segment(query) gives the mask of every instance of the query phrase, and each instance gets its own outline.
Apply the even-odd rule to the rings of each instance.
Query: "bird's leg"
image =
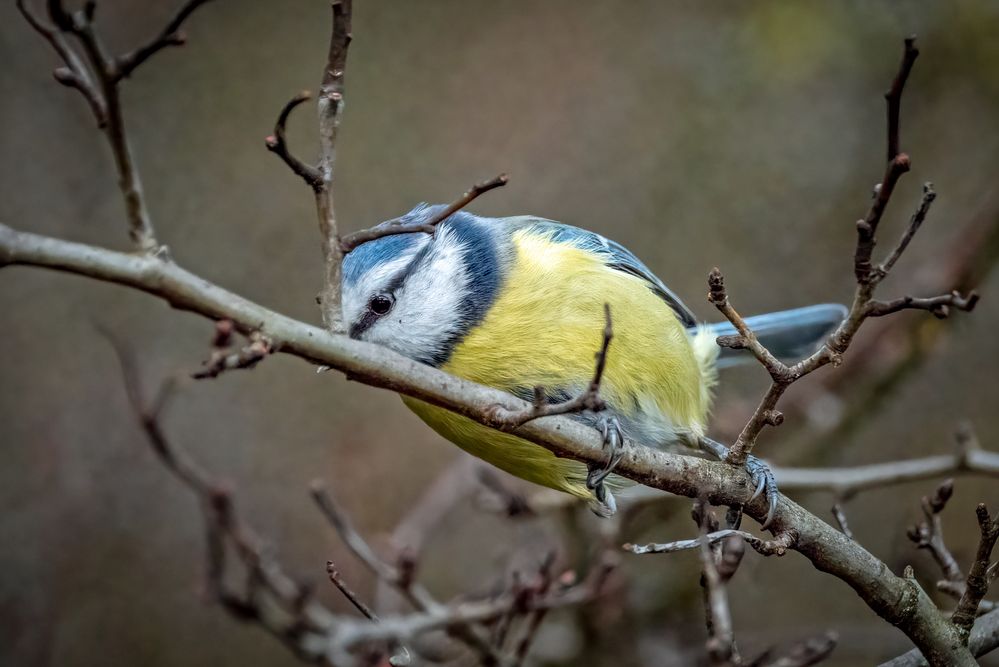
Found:
[[[766,518],[761,527],[765,529],[769,526],[776,511],[779,493],[775,478],[769,465],[757,457],[750,455],[745,464],[745,469],[749,474],[753,483],[757,487],[749,503],[765,492],[768,503],[768,512]],[[701,449],[713,455],[721,461],[725,461],[729,450],[730,449],[723,444],[703,436],[698,439],[698,444]]]
[[[604,482],[620,461],[624,453],[624,440],[619,421],[614,417],[601,416],[598,425],[603,437],[603,448],[609,452],[608,460],[604,465],[588,464],[588,471],[586,483],[588,489],[592,490],[597,500],[612,514],[617,507],[612,494],[606,489]]]

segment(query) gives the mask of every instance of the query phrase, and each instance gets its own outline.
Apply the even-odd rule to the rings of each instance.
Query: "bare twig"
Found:
[[[706,621],[709,635],[706,647],[709,658],[714,665],[725,666],[741,663],[736,647],[731,615],[728,603],[725,581],[719,573],[708,532],[707,509],[702,509],[701,536],[696,540],[702,565],[702,576],[701,583],[704,589]]]
[[[341,252],[346,255],[361,244],[387,236],[419,232],[433,234],[436,230],[437,225],[465,207],[482,194],[507,184],[509,178],[504,174],[500,174],[492,179],[475,184],[459,198],[425,222],[413,223],[407,223],[400,220],[392,223],[388,223],[349,234],[340,241]]]
[[[919,229],[926,217],[932,204],[937,196],[931,183],[927,182],[923,186],[923,195],[919,206],[916,211],[911,217],[906,229],[895,247],[889,255],[875,270],[871,280],[879,281],[886,277],[900,257],[905,251]]]
[[[113,77],[116,81],[127,77],[139,66],[159,51],[170,46],[178,46],[186,43],[186,36],[182,30],[182,25],[193,12],[210,0],[188,0],[178,11],[168,24],[153,38],[147,43],[128,53],[119,56],[114,59],[112,71]]]
[[[379,618],[359,597],[346,583],[340,575],[333,561],[327,561],[326,566],[326,570],[330,581],[361,614],[373,622],[378,622]]]
[[[374,623],[380,622],[379,618],[345,582],[332,561],[327,561],[326,570],[330,581],[360,613]],[[396,642],[389,642],[395,652],[388,660],[393,667],[401,667],[411,664],[412,656],[408,648]]]
[[[947,546],[943,536],[942,523],[940,515],[953,493],[953,479],[948,479],[939,485],[931,496],[923,496],[921,504],[925,519],[912,527],[907,532],[908,537],[919,548],[928,550],[941,569],[946,580],[954,582],[963,581],[964,577],[956,561]]]
[[[423,586],[412,580],[412,565],[408,567],[394,566],[380,558],[356,529],[346,513],[339,506],[319,479],[312,483],[311,494],[322,512],[344,542],[358,558],[367,567],[381,580],[388,582],[416,609],[423,612],[434,613],[440,610],[441,606]],[[488,633],[482,628],[470,622],[447,628],[454,631],[454,636],[476,651],[489,663],[499,662],[499,656],[488,639]]]
[[[745,531],[730,529],[723,529],[714,532],[706,533],[703,538],[680,540],[667,543],[651,543],[643,545],[624,544],[622,548],[635,554],[670,553],[698,548],[703,541],[712,544],[723,541],[730,537],[734,536],[742,539],[761,555],[768,556],[783,556],[788,549],[793,547],[797,538],[793,532],[786,532],[778,534],[774,540],[764,540]]]
[[[311,494],[317,505],[325,517],[337,533],[358,559],[366,566],[379,578],[392,582],[397,582],[401,580],[401,575],[398,569],[380,558],[356,529],[349,517],[334,500],[321,480],[314,480],[311,485]]]
[[[952,621],[958,628],[966,643],[979,611],[979,604],[987,593],[991,583],[999,573],[999,563],[991,563],[992,552],[999,537],[999,515],[992,518],[986,506],[983,502],[977,506],[976,513],[981,535],[975,559],[965,580],[965,589],[952,616]]]
[[[870,317],[879,317],[895,313],[906,309],[925,310],[937,317],[942,319],[949,316],[951,307],[967,312],[973,310],[979,299],[979,295],[973,291],[963,297],[958,291],[954,291],[949,294],[925,298],[906,296],[889,301],[883,301],[873,300],[868,303],[866,315]]]
[[[783,416],[777,409],[777,404],[789,386],[806,375],[828,364],[838,364],[866,318],[885,315],[904,309],[923,309],[945,318],[951,307],[971,311],[978,298],[973,292],[964,298],[958,293],[924,299],[906,297],[888,302],[874,301],[873,296],[875,287],[897,261],[908,245],[925,216],[934,196],[931,188],[926,191],[920,208],[910,221],[909,228],[883,265],[875,269],[871,263],[877,229],[900,177],[911,168],[910,156],[898,152],[898,112],[902,91],[915,58],[914,37],[905,41],[905,52],[902,63],[888,96],[889,134],[888,144],[890,156],[883,177],[875,189],[872,203],[865,218],[857,222],[857,239],[854,260],[854,268],[857,285],[853,303],[847,317],[819,350],[794,365],[785,365],[760,343],[741,317],[729,302],[720,271],[716,267],[709,277],[709,299],[735,327],[740,334],[719,339],[719,344],[730,347],[749,349],[770,374],[773,382],[726,456],[726,461],[734,465],[743,466],[766,425],[777,426],[783,422]]]
[[[735,327],[738,332],[738,336],[719,337],[718,345],[734,349],[748,349],[768,371],[773,379],[783,378],[788,372],[787,367],[759,342],[757,337],[730,303],[728,297],[723,275],[716,266],[711,272],[708,279],[709,289],[708,299]]]
[[[53,73],[55,79],[61,84],[77,89],[83,96],[90,107],[99,127],[103,128],[107,124],[106,116],[107,112],[104,100],[94,84],[91,73],[72,47],[68,44],[62,31],[54,25],[47,24],[32,10],[27,0],[17,0],[17,7],[27,21],[41,36],[45,38],[65,63],[65,67],[58,67]],[[60,23],[67,25],[65,16],[60,16]],[[61,9],[56,4],[56,10]]]
[[[342,254],[339,244],[339,235],[334,206],[334,173],[337,137],[344,106],[344,80],[348,48],[352,38],[352,0],[332,0],[332,23],[328,57],[323,72],[317,104],[319,124],[320,154],[318,169],[323,185],[314,191],[320,231],[322,253],[325,265],[324,279],[319,298],[324,322],[327,328],[335,333],[344,331],[341,306]]]
[[[610,304],[604,303],[605,322],[600,349],[595,354],[595,368],[593,377],[587,389],[575,397],[559,403],[545,403],[545,388],[540,386],[534,387],[534,399],[530,408],[516,412],[511,412],[498,406],[493,424],[497,428],[508,430],[516,429],[528,422],[541,417],[576,413],[586,410],[597,412],[604,410],[606,405],[600,395],[600,387],[606,364],[608,349],[613,337],[613,331]]]
[[[318,192],[323,187],[324,183],[322,176],[317,168],[302,161],[291,153],[286,142],[286,125],[291,112],[299,105],[311,98],[311,93],[307,91],[302,91],[289,100],[285,105],[279,115],[275,125],[273,134],[265,138],[265,146],[272,152],[279,156],[294,173],[299,176],[314,190]]]
[[[232,340],[235,330],[233,323],[229,320],[221,320],[216,323],[216,329],[210,357],[203,364],[203,368],[190,376],[195,379],[216,378],[222,373],[228,370],[253,368],[266,357],[274,352],[274,348],[266,336],[257,331],[251,332],[248,337],[250,343],[235,350],[232,349]]]
[[[899,153],[900,129],[900,109],[902,93],[905,85],[919,52],[915,45],[915,35],[904,39],[904,46],[903,57],[897,73],[889,89],[884,95],[887,102],[887,160],[891,161]]]
[[[513,665],[517,667],[523,664],[535,637],[548,610],[544,608],[532,610],[525,622],[525,629],[515,648]],[[552,570],[555,559],[555,552],[549,552],[544,558],[538,570],[538,583],[531,594],[535,596],[543,597],[547,594],[553,583],[553,574]]]
[[[160,423],[160,417],[174,386],[172,381],[165,382],[154,401],[150,402],[144,398],[133,353],[129,348],[105,331],[119,359],[128,397],[152,450],[171,473],[194,493],[200,502],[206,526],[206,589],[229,613],[242,620],[252,620],[279,639],[296,653],[316,659],[322,656],[316,650],[321,638],[329,632],[334,618],[330,612],[311,600],[308,589],[287,576],[268,554],[261,539],[244,523],[236,510],[231,490],[202,467],[168,439]],[[232,590],[226,583],[227,553],[231,548],[247,571],[247,589],[243,594]]]
[[[557,588],[544,596],[519,596],[507,594],[491,600],[462,602],[457,604],[442,605],[430,610],[404,616],[382,616],[379,624],[341,624],[340,632],[332,639],[349,649],[363,644],[390,640],[409,641],[421,635],[440,629],[452,630],[497,620],[519,605],[524,605],[523,612],[554,609],[582,604],[599,597],[610,568],[602,563],[586,580],[569,588]]]
[[[854,539],[852,532],[849,527],[846,515],[840,502],[837,502],[832,506],[831,511],[840,529],[847,538]]]

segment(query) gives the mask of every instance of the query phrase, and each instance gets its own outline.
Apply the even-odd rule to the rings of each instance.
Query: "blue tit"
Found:
[[[561,402],[585,390],[594,374],[594,355],[602,343],[606,302],[613,315],[614,338],[608,353],[600,391],[607,407],[599,414],[580,413],[572,416],[602,430],[611,447],[624,440],[671,448],[696,447],[703,438],[718,370],[749,353],[720,349],[715,337],[735,332],[729,324],[701,325],[687,306],[628,249],[597,234],[549,220],[528,216],[486,218],[459,211],[440,224],[434,234],[410,233],[385,236],[361,245],[344,258],[342,290],[343,315],[351,337],[372,342],[449,373],[532,400],[535,387],[543,387],[545,401]],[[598,514],[612,514],[616,505],[611,490],[627,485],[625,480],[589,469],[582,463],[557,457],[542,447],[415,399],[403,397],[405,404],[439,434],[478,458],[525,480],[587,499]],[[778,356],[793,357],[810,352],[847,315],[844,306],[825,304],[749,318],[748,323],[764,343]],[[389,224],[426,222],[444,207],[421,205]],[[753,458],[750,472],[763,483],[769,471]]]

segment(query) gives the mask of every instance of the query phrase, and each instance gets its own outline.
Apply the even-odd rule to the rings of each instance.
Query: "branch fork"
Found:
[[[899,116],[902,93],[918,53],[913,36],[905,40],[902,62],[886,96],[888,111],[888,160],[882,180],[874,189],[872,202],[866,216],[856,223],[857,237],[854,259],[856,290],[849,314],[820,349],[808,357],[792,365],[785,364],[762,345],[730,302],[721,272],[716,268],[709,274],[709,300],[738,331],[738,335],[719,337],[719,346],[749,350],[771,376],[771,385],[725,457],[733,465],[744,465],[764,428],[781,425],[783,418],[776,408],[785,391],[797,380],[826,365],[838,365],[860,327],[867,318],[884,316],[906,309],[927,310],[939,318],[947,317],[952,309],[971,311],[979,299],[974,291],[962,296],[958,291],[930,298],[903,297],[890,301],[878,301],[873,298],[875,288],[888,274],[909,245],[924,220],[936,196],[931,183],[924,184],[922,200],[902,236],[884,262],[875,267],[872,262],[877,230],[899,179],[911,169],[911,158],[899,150]]]

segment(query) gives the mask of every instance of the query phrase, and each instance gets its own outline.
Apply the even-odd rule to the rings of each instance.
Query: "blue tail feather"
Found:
[[[748,317],[745,321],[764,346],[782,360],[793,361],[811,354],[828,335],[846,318],[848,311],[845,306],[838,304],[820,304],[811,306]],[[746,351],[723,348],[718,360],[718,367],[723,368],[754,360],[752,355]],[[710,324],[711,331],[717,336],[735,335],[738,331],[728,322]]]

